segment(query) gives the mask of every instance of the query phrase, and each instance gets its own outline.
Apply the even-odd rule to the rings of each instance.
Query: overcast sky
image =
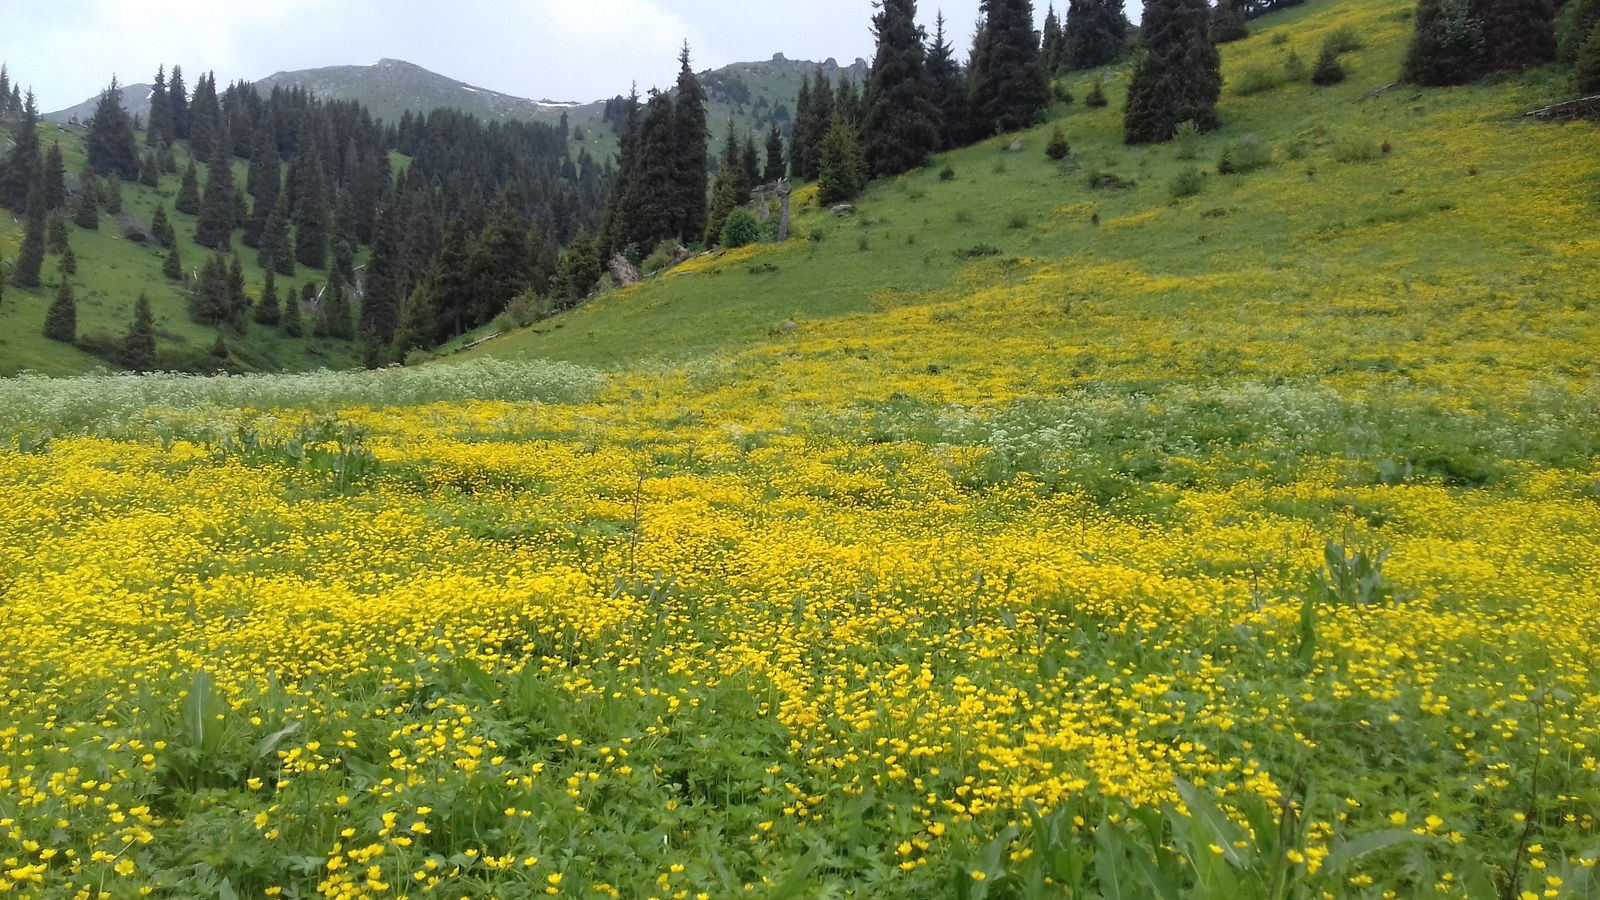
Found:
[[[447,3],[403,0],[163,0],[158,5],[115,0],[0,0],[0,56],[20,84],[36,89],[43,112],[71,106],[97,93],[114,74],[124,83],[149,82],[158,64],[182,64],[191,88],[199,71],[214,70],[220,83],[260,78],[278,71],[373,62],[386,57],[402,59],[474,85],[528,98],[587,101],[622,93],[636,80],[642,89],[671,81],[680,42],[689,40],[697,70],[783,54],[794,59],[838,58],[841,63],[872,56],[870,0],[456,0]],[[920,0],[919,9],[931,32],[936,9],[943,8],[959,51],[964,54],[978,13],[978,0]]]

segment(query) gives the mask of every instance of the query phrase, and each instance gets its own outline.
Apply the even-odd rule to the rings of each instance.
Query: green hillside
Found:
[[[123,235],[130,228],[146,234],[157,203],[164,201],[169,219],[177,232],[180,258],[191,276],[212,252],[194,243],[195,217],[174,211],[173,203],[182,177],[167,174],[156,188],[130,183],[122,185],[123,211],[118,218],[102,215],[98,231],[66,224],[79,268],[73,282],[78,305],[78,334],[90,340],[118,339],[127,330],[136,298],[144,292],[152,303],[163,365],[174,369],[205,362],[218,330],[190,321],[184,286],[162,275],[163,253],[154,241],[137,242]],[[7,283],[0,305],[0,376],[28,370],[55,375],[70,375],[112,365],[76,348],[48,340],[41,335],[45,313],[59,285],[58,256],[46,256],[42,287],[28,292]],[[243,339],[228,335],[232,368],[255,371],[301,371],[322,368],[346,368],[359,361],[349,342],[311,338],[288,339],[269,328],[251,323]],[[84,128],[46,123],[39,125],[42,147],[60,142],[70,185],[85,163]],[[0,259],[14,260],[22,239],[23,221],[6,214],[0,224]],[[248,294],[258,298],[264,277],[255,251],[244,247],[237,232],[234,246],[244,264]],[[291,283],[297,288],[307,280],[325,281],[326,273],[298,267],[294,278],[278,277],[279,294]],[[242,185],[248,167],[241,161],[235,161],[235,178]],[[179,172],[189,163],[186,146],[177,147]]]

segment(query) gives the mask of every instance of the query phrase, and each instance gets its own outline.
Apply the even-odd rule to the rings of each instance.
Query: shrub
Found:
[[[1288,41],[1288,33],[1280,31],[1273,35],[1270,42],[1272,46],[1280,46],[1286,44]]]
[[[527,327],[547,317],[552,311],[548,300],[537,296],[531,291],[524,291],[512,300],[495,320],[494,327],[502,332]]]
[[[1085,102],[1088,107],[1095,108],[1101,108],[1108,105],[1108,101],[1102,89],[1100,82],[1098,80],[1094,82],[1091,92],[1086,98]]]
[[[641,261],[639,267],[642,274],[649,274],[663,270],[671,265],[678,247],[678,241],[669,238],[658,243],[652,252]]]
[[[1328,35],[1324,42],[1324,49],[1336,54],[1341,54],[1361,50],[1364,46],[1364,42],[1360,35],[1353,26],[1346,25],[1341,27]]]
[[[963,258],[970,259],[998,255],[1001,250],[991,245],[983,244],[979,244],[972,247],[954,251],[954,255],[958,258]]]
[[[1070,155],[1070,146],[1059,126],[1057,126],[1053,131],[1045,151],[1048,158],[1053,161],[1060,161]]]
[[[1311,80],[1314,85],[1321,86],[1330,86],[1343,82],[1347,77],[1334,52],[1330,49],[1324,47],[1311,73]]]
[[[955,214],[954,221],[961,224],[970,223],[971,219],[971,216],[969,212],[965,210],[958,210]]]
[[[1579,92],[1584,95],[1600,94],[1600,25],[1597,25],[1578,53],[1576,63],[1576,78]]]
[[[870,241],[867,235],[858,236],[857,245],[859,251],[866,252],[870,250]]]
[[[1268,91],[1278,87],[1282,80],[1278,72],[1272,68],[1261,65],[1251,65],[1245,67],[1232,84],[1232,89],[1235,94],[1241,96],[1248,96]]]
[[[1217,168],[1218,174],[1245,174],[1272,164],[1271,150],[1255,134],[1249,134],[1225,150],[1218,162]]]
[[[1333,150],[1334,159],[1342,163],[1369,162],[1378,159],[1382,154],[1380,147],[1370,139],[1352,136],[1342,138],[1335,143]]]
[[[956,171],[948,164],[939,172],[939,179],[946,182],[955,180],[956,175]]]
[[[1197,167],[1189,166],[1180,172],[1173,180],[1169,186],[1169,193],[1173,199],[1180,199],[1197,195],[1204,189],[1204,176]]]
[[[1182,160],[1190,160],[1197,157],[1201,135],[1197,124],[1191,120],[1186,120],[1178,125],[1175,131],[1174,142],[1178,149],[1178,158]]]
[[[1029,225],[1029,218],[1026,212],[1022,211],[1015,211],[1007,218],[1007,226],[1014,230],[1025,228]]]
[[[1296,51],[1291,50],[1284,63],[1284,79],[1286,83],[1303,83],[1308,79],[1309,73],[1303,60]]]
[[[1092,189],[1112,189],[1125,190],[1137,187],[1137,181],[1123,178],[1115,173],[1104,171],[1098,171],[1089,175],[1086,180],[1086,186]]]
[[[760,224],[748,210],[741,208],[735,210],[729,217],[722,233],[722,246],[730,249],[744,246],[758,241],[761,233]]]
[[[1064,83],[1057,82],[1052,85],[1053,98],[1057,102],[1068,105],[1072,104],[1076,99]]]

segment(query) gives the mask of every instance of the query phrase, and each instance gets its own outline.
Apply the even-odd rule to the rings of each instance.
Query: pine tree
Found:
[[[1041,58],[1048,78],[1052,77],[1065,68],[1065,39],[1061,24],[1054,8],[1053,0],[1048,7],[1041,40]]]
[[[1479,22],[1483,33],[1488,66],[1491,70],[1519,72],[1555,61],[1557,48],[1554,26],[1556,11],[1553,0],[1477,0],[1474,18]]]
[[[294,275],[295,257],[289,238],[286,213],[287,197],[280,191],[277,201],[273,204],[265,222],[259,240],[258,264],[264,269],[270,269],[289,278]]]
[[[250,308],[250,301],[245,291],[245,280],[241,261],[236,253],[232,258],[228,271],[228,295],[227,320],[236,331],[243,333]]]
[[[1063,30],[1063,45],[1068,67],[1074,70],[1083,70],[1101,67],[1114,61],[1123,53],[1130,25],[1122,11],[1122,0],[1070,0]]]
[[[171,147],[177,140],[189,138],[188,117],[188,96],[183,78],[181,66],[174,65],[168,87],[168,96],[173,124],[173,139],[166,142]]]
[[[139,173],[139,158],[135,133],[132,120],[122,105],[122,90],[114,77],[111,84],[100,96],[95,111],[88,124],[86,143],[88,166],[101,175],[116,174],[126,180],[137,180]]]
[[[1211,34],[1213,42],[1219,44],[1237,41],[1249,37],[1249,32],[1244,11],[1242,7],[1244,0],[1217,0],[1217,4],[1212,13]]]
[[[761,176],[762,172],[759,153],[752,134],[748,131],[745,137],[740,160],[747,192],[761,182]]]
[[[812,151],[809,145],[808,136],[802,124],[808,122],[811,114],[811,95],[810,80],[802,77],[797,96],[789,152],[789,175],[796,180],[804,179],[809,167],[809,157]]]
[[[214,253],[207,260],[200,273],[199,280],[190,286],[189,307],[190,316],[196,323],[215,326],[228,322],[230,318],[229,274],[227,260],[221,253]]]
[[[175,281],[183,281],[184,275],[178,247],[174,246],[167,250],[163,264],[163,273],[165,277]]]
[[[43,329],[43,334],[46,338],[63,343],[74,343],[77,336],[77,314],[75,298],[69,281],[63,277],[55,299],[47,311]]]
[[[1192,121],[1204,132],[1218,127],[1216,107],[1221,91],[1220,56],[1210,38],[1210,9],[1205,0],[1145,0],[1141,31],[1144,50],[1136,65],[1130,85],[1124,120],[1124,138],[1128,144],[1159,143],[1172,139],[1180,122]]]
[[[688,240],[700,234],[705,226],[707,212],[708,174],[707,140],[709,136],[704,90],[691,68],[688,46],[685,42],[679,59],[680,67],[672,109],[676,153],[672,173],[674,213],[669,221],[667,233]]]
[[[24,236],[12,274],[13,283],[24,288],[37,288],[40,284],[40,276],[46,249],[47,223],[41,188],[35,187],[28,200]]]
[[[322,299],[322,308],[319,323],[321,332],[328,337],[346,341],[353,340],[355,334],[349,297],[342,279],[335,270],[331,275]]]
[[[437,257],[430,294],[435,314],[435,331],[429,347],[437,340],[462,333],[467,326],[472,305],[469,234],[465,221],[457,216],[446,228],[441,249]]]
[[[1331,48],[1324,47],[1312,70],[1311,80],[1314,85],[1321,86],[1330,86],[1345,81],[1346,73],[1340,64],[1337,56]]]
[[[437,312],[433,299],[432,278],[425,278],[409,295],[402,308],[390,350],[391,359],[403,362],[410,351],[433,346],[436,328]]]
[[[295,238],[295,257],[299,263],[319,270],[326,266],[329,241],[328,232],[328,209],[327,186],[322,159],[317,143],[313,140],[303,143],[298,159],[298,179],[295,185],[296,201],[294,212]]]
[[[1040,58],[1039,43],[1033,28],[1033,14],[1031,0],[983,0],[982,7],[986,14],[981,46],[975,48],[971,72],[974,127],[984,132],[1014,131],[1030,127],[1038,122],[1050,104],[1048,85]]]
[[[947,40],[944,32],[945,20],[941,13],[937,16],[934,41],[928,50],[926,66],[930,83],[930,98],[939,113],[940,138],[939,149],[950,149],[958,144],[967,131],[965,112],[966,102],[963,73],[959,64],[955,59],[953,47]]]
[[[12,132],[13,145],[4,169],[5,177],[0,186],[0,203],[14,211],[21,211],[26,209],[40,166],[40,148],[37,126],[39,120],[35,96],[31,90],[24,97],[21,119]]]
[[[78,202],[74,215],[74,223],[87,230],[99,230],[99,200],[97,193],[96,180],[91,170],[86,166],[80,174],[80,182]]]
[[[122,212],[122,196],[121,179],[114,173],[99,182],[98,197],[107,215],[116,216]]]
[[[471,250],[468,262],[471,302],[468,312],[470,325],[474,327],[487,323],[497,316],[514,297],[528,289],[531,279],[532,256],[528,238],[529,226],[518,210],[520,200],[508,190],[497,197],[489,220]]]
[[[77,264],[75,252],[68,246],[64,248],[59,261],[59,270],[63,280],[77,275]]]
[[[161,173],[158,150],[153,148],[146,151],[141,161],[139,183],[146,186],[154,188],[159,187],[159,180]]]
[[[47,209],[52,210],[63,209],[66,204],[67,196],[63,156],[58,142],[53,142],[44,159],[42,175],[43,195]]]
[[[279,324],[280,330],[285,336],[297,338],[304,335],[304,324],[301,300],[296,295],[292,285],[285,290],[283,314]]]
[[[570,307],[586,298],[598,283],[601,276],[602,263],[598,241],[581,231],[574,239],[562,259],[558,270],[555,294],[563,306]]]
[[[211,160],[220,152],[226,152],[231,158],[231,149],[227,142],[220,104],[217,96],[214,74],[208,73],[200,77],[188,107],[188,123],[191,154],[197,158]]]
[[[204,195],[200,208],[195,234],[195,242],[203,246],[215,249],[223,249],[230,245],[235,223],[234,195],[235,191],[230,154],[225,150],[218,150],[210,162]]]
[[[404,266],[399,230],[401,226],[396,196],[392,188],[386,195],[375,222],[371,257],[368,262],[360,312],[359,331],[365,342],[387,348],[393,342],[400,312]]]
[[[865,186],[867,174],[865,162],[854,128],[846,121],[837,118],[822,144],[818,185],[818,200],[825,206],[853,200]]]
[[[254,212],[245,223],[243,239],[246,247],[260,247],[261,236],[274,209],[282,187],[280,173],[281,161],[274,141],[265,127],[260,132],[251,158],[245,190],[254,201]]]
[[[872,20],[877,49],[867,85],[868,108],[862,127],[865,159],[869,172],[878,177],[891,177],[922,165],[940,145],[940,111],[933,101],[933,84],[926,67],[924,35],[916,23],[916,0],[883,0]]]
[[[1414,16],[1414,36],[1404,66],[1404,79],[1425,86],[1443,86],[1467,83],[1481,76],[1485,66],[1485,50],[1481,25],[1471,17],[1465,0],[1419,0]]]
[[[763,184],[771,184],[783,179],[785,172],[784,141],[781,130],[775,121],[770,128],[766,139],[765,150],[765,164],[761,180]]]
[[[725,139],[719,159],[719,164],[703,241],[708,248],[718,242],[729,215],[740,205],[749,193],[740,161],[741,153],[734,121],[730,116]]]
[[[1581,45],[1576,62],[1576,76],[1579,92],[1584,95],[1600,94],[1600,25],[1596,25],[1586,41]]]
[[[835,116],[845,121],[855,128],[859,137],[863,117],[865,110],[861,93],[855,80],[842,73],[834,103]]]
[[[809,181],[816,181],[820,172],[821,147],[834,118],[834,89],[819,66],[813,73],[806,119],[795,122],[795,138],[798,158],[804,165],[799,177]]]
[[[133,319],[123,340],[123,364],[133,371],[143,373],[154,371],[157,367],[156,342],[152,310],[147,296],[141,293],[135,303]]]
[[[0,61],[0,117],[10,112],[10,102],[11,80],[5,63]]]
[[[170,96],[168,90],[164,65],[159,67],[153,83],[148,118],[146,125],[146,145],[152,147],[162,144],[170,145],[176,140]]]
[[[255,321],[259,324],[271,327],[279,324],[282,318],[282,312],[277,293],[275,281],[275,273],[269,268],[266,272],[260,299],[255,305]]]
[[[200,211],[201,202],[198,178],[195,164],[192,157],[183,175],[178,193],[174,202],[174,206],[177,211],[190,215],[197,215]]]
[[[151,233],[161,247],[170,250],[176,248],[176,235],[166,213],[164,202],[159,202],[152,217]]]
[[[60,254],[65,252],[69,244],[69,236],[65,220],[58,214],[52,213],[48,215],[47,228],[47,238],[46,242],[48,252],[55,254]]]

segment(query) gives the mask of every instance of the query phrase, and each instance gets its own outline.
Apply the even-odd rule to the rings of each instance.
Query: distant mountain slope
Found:
[[[153,86],[149,84],[140,84],[122,85],[124,108],[142,121],[148,117]],[[70,108],[44,114],[43,119],[60,124],[68,124],[74,121],[86,123],[93,114],[99,100],[98,94]]]
[[[375,118],[395,123],[407,109],[415,114],[441,107],[453,108],[490,121],[512,119],[551,121],[559,119],[561,113],[581,104],[531,100],[472,86],[401,60],[383,59],[374,64],[365,66],[339,66],[291,72],[279,72],[256,81],[256,85],[264,94],[275,87],[303,86],[324,99],[357,100],[366,106]]]

